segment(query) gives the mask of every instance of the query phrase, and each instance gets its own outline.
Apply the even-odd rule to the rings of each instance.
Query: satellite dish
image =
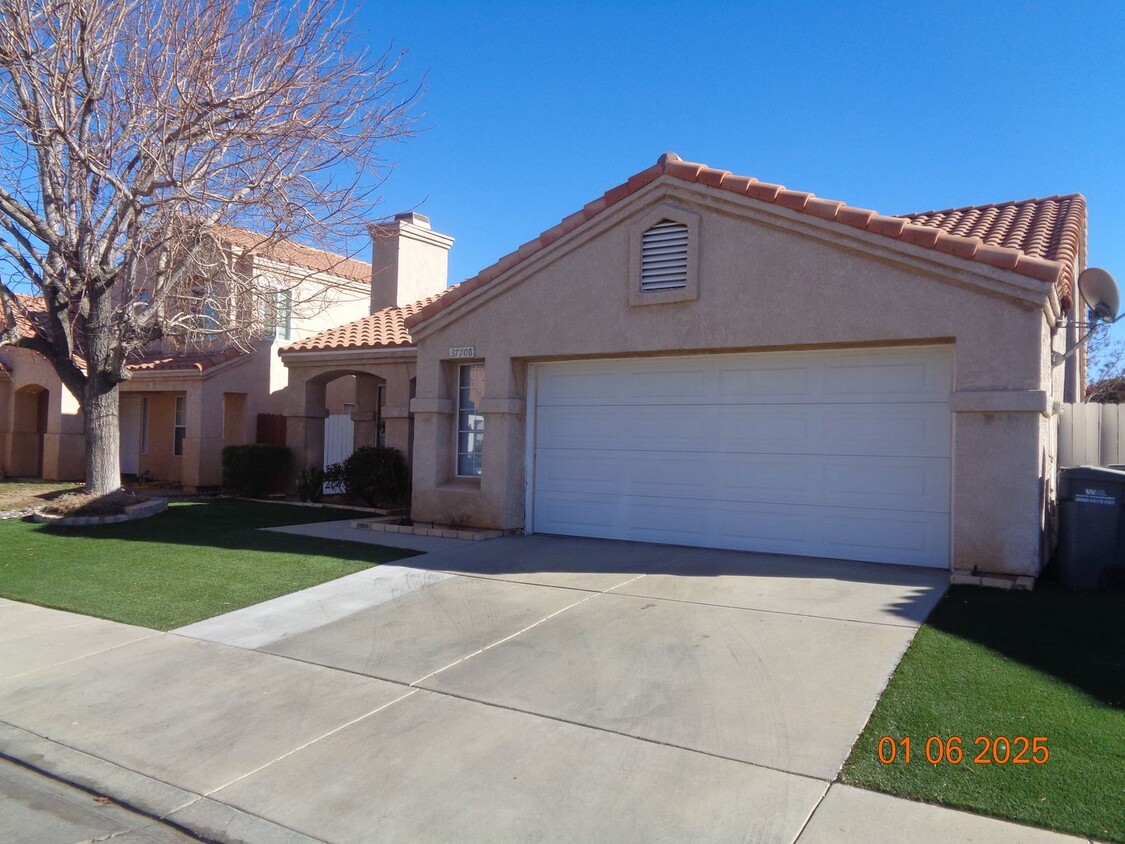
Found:
[[[1120,298],[1118,288],[1115,281],[1109,272],[1100,268],[1088,268],[1080,274],[1078,281],[1078,290],[1083,300],[1094,313],[1093,321],[1103,320],[1112,322],[1117,318]]]

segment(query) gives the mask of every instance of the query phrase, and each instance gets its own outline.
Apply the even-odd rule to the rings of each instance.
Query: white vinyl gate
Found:
[[[325,421],[325,430],[323,464],[325,468],[348,458],[354,452],[354,422],[349,414],[335,414],[327,417]],[[325,483],[324,492],[330,494],[342,492],[342,488]]]

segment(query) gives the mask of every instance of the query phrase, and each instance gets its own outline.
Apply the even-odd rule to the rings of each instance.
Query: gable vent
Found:
[[[688,225],[665,219],[643,232],[641,248],[641,290],[646,292],[681,288],[687,286],[688,248]]]

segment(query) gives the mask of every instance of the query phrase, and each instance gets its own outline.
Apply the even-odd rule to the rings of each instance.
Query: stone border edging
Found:
[[[484,529],[465,529],[446,527],[428,527],[416,525],[399,525],[391,523],[399,517],[387,517],[383,519],[371,519],[352,522],[351,528],[380,532],[420,536],[436,537],[472,541],[480,541],[518,533],[514,530]]]
[[[56,516],[37,511],[32,514],[31,518],[34,522],[68,527],[93,526],[122,523],[137,520],[155,515],[167,509],[168,503],[168,498],[155,498],[148,501],[126,506],[124,513],[120,514],[101,516]]]

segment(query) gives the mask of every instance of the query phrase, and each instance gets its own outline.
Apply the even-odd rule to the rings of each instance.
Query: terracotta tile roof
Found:
[[[130,371],[140,372],[153,371],[182,372],[186,371],[191,373],[202,372],[224,363],[234,360],[249,353],[235,347],[215,352],[206,352],[195,350],[171,353],[159,351],[146,351],[130,356],[127,367]]]
[[[45,320],[46,312],[45,301],[39,296],[15,293],[16,304],[13,309],[15,317],[16,328],[19,335],[25,337],[35,334],[36,323]],[[2,310],[0,310],[0,330],[7,328],[8,324]]]
[[[325,272],[366,284],[371,283],[371,264],[287,240],[268,244],[264,235],[234,227],[220,226],[215,229],[217,236],[225,242],[278,262],[320,272]]]
[[[664,153],[654,165],[633,176],[461,284],[405,320],[407,330],[422,323],[614,205],[662,176],[698,183],[919,246],[1007,270],[1055,285],[1064,307],[1069,307],[1073,285],[1073,262],[1085,238],[1086,214],[1084,198],[1078,194],[922,214],[890,216],[759,180],[683,160],[673,153]]]
[[[147,350],[130,356],[126,367],[132,371],[178,371],[201,372],[244,355],[243,351],[233,347],[228,349],[216,352],[188,351],[172,353],[163,351]],[[34,332],[33,320],[45,314],[46,308],[42,297],[23,294],[17,294],[18,303],[26,313],[16,309],[16,322],[21,335],[28,336]],[[82,358],[75,358],[80,367],[85,367]],[[0,312],[0,328],[4,323],[3,316]]]
[[[331,351],[402,347],[413,346],[413,340],[405,325],[406,319],[458,288],[450,287],[445,292],[402,307],[393,307],[380,310],[370,315],[346,324],[332,328],[282,348],[281,353],[312,351]]]
[[[945,233],[967,239],[977,239],[984,245],[1019,251],[1025,255],[1063,264],[1062,273],[1056,281],[1061,299],[1069,300],[1074,282],[1072,276],[1080,248],[1086,236],[1086,207],[1084,197],[1078,193],[1044,198],[901,215],[913,223],[939,229]]]

